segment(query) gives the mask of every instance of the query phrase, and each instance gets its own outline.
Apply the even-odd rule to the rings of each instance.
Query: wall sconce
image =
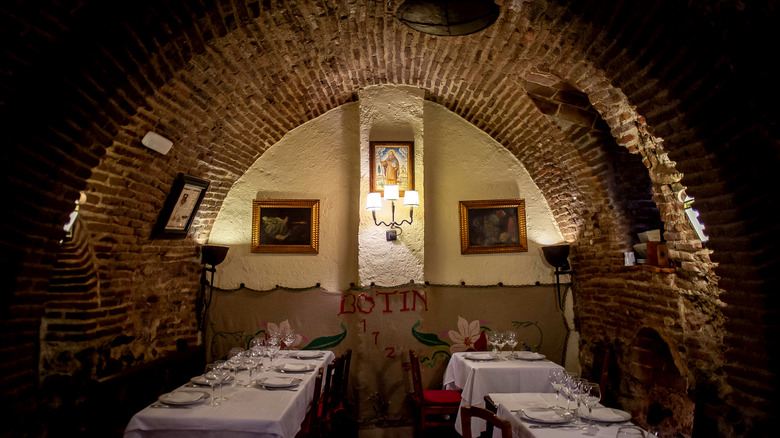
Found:
[[[568,261],[570,246],[566,244],[561,245],[557,245],[542,247],[543,254],[547,262],[555,268],[556,283],[557,303],[560,310],[563,310],[563,297],[560,288],[560,275],[572,274],[573,272],[570,268]]]
[[[205,317],[211,302],[213,291],[214,274],[216,271],[215,266],[223,262],[230,247],[207,245],[202,246],[201,262],[203,265],[201,279],[201,287],[200,296],[197,302],[197,310],[198,326],[199,330],[205,331]],[[211,281],[206,280],[206,272],[211,272]],[[208,296],[206,293],[206,284],[209,288]],[[206,266],[211,264],[211,268]]]
[[[382,206],[382,201],[381,194],[377,192],[368,193],[366,201],[366,209],[371,212],[376,226],[386,226],[392,228],[386,232],[386,237],[387,241],[391,241],[396,240],[398,235],[402,233],[401,226],[406,223],[410,225],[413,223],[413,208],[419,205],[419,195],[417,191],[411,190],[404,191],[404,205],[410,207],[410,219],[399,222],[395,222],[395,206],[394,202],[399,199],[399,190],[397,185],[386,185],[384,188],[384,198],[391,201],[391,223],[382,222],[378,222],[376,216],[376,211],[381,210]]]

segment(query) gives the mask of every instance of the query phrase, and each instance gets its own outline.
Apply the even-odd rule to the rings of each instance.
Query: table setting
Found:
[[[262,345],[258,342],[247,350],[237,349],[228,353],[226,360],[214,361],[206,366],[202,375],[193,376],[188,383],[168,393],[161,395],[156,401],[134,415],[125,429],[124,438],[150,437],[285,437],[293,438],[300,429],[313,395],[316,370],[321,367],[325,368],[336,357],[332,351],[297,351],[289,350],[282,354],[272,346]]]
[[[564,370],[561,366],[549,360],[542,354],[528,351],[527,359],[519,359],[516,354],[521,352],[513,352],[508,355],[502,355],[498,349],[490,352],[457,352],[452,354],[444,374],[443,385],[445,389],[462,389],[462,399],[461,406],[467,405],[485,407],[484,396],[494,392],[531,392],[536,393],[553,392],[553,388],[548,381],[549,370],[555,369]],[[480,419],[473,419],[472,424],[472,435],[477,436],[486,429],[486,423]],[[459,417],[455,424],[456,431],[462,433]]]
[[[598,389],[594,391],[592,385],[599,386],[594,383],[587,385],[580,384],[581,389],[568,392],[567,401],[565,405],[555,393],[489,393],[490,397],[497,406],[497,416],[507,420],[512,424],[513,436],[519,438],[560,438],[588,436],[603,438],[627,438],[633,436],[645,437],[645,432],[631,423],[631,414],[616,408],[605,407],[599,403],[600,393]],[[639,431],[642,435],[630,435]],[[496,438],[501,436],[494,434]]]

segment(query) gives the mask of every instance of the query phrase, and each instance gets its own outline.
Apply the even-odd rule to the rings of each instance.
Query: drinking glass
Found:
[[[290,350],[292,349],[292,345],[294,342],[296,337],[294,332],[291,328],[287,333],[285,333],[283,337],[283,341],[287,349]]]
[[[510,346],[510,352],[509,359],[514,358],[514,348],[518,343],[516,333],[513,331],[506,331],[503,336],[506,345]]]
[[[244,350],[238,347],[234,347],[229,350],[227,357],[227,362],[234,376],[234,380],[231,386],[239,386],[242,382],[238,380],[238,375],[239,371],[243,364],[243,356]]]
[[[214,373],[218,379],[218,384],[220,388],[219,395],[220,396],[215,399],[220,402],[228,399],[224,395],[224,389],[225,383],[230,375],[231,371],[229,366],[226,361],[219,360],[214,362]]]
[[[270,359],[270,367],[273,367],[273,361],[276,354],[279,350],[281,346],[280,343],[280,338],[276,337],[272,337],[268,339],[266,348]]]
[[[593,408],[598,404],[601,398],[601,394],[600,387],[597,383],[591,382],[585,382],[583,386],[584,402],[588,410],[588,417],[589,421],[587,427],[584,428],[587,430],[591,430],[592,427],[594,430],[598,430],[595,425],[593,420],[592,413]]]
[[[205,366],[204,378],[207,383],[211,387],[212,395],[211,405],[217,406],[221,404],[219,399],[217,399],[215,389],[216,385],[220,382],[219,377],[215,369],[215,363],[210,363]]]
[[[564,370],[560,368],[554,368],[549,371],[548,378],[556,393],[556,401],[555,406],[551,409],[562,409],[559,405],[559,399],[560,393],[565,382],[566,374]]]
[[[244,353],[243,362],[248,371],[249,376],[247,384],[244,386],[249,387],[253,387],[253,374],[256,368],[259,359],[254,351],[248,350]]]
[[[573,412],[574,419],[572,424],[580,425],[584,424],[580,416],[580,407],[584,401],[585,393],[584,394],[585,386],[587,380],[580,378],[575,378],[571,392],[572,397],[572,401],[576,402],[576,406]]]
[[[505,344],[504,339],[503,333],[499,332],[495,332],[493,344],[497,347],[498,354],[498,358],[502,360],[502,349]]]
[[[571,414],[570,402],[573,401],[574,389],[576,388],[578,376],[572,372],[566,372],[566,376],[563,383],[562,389],[566,398],[567,402],[566,411],[569,414]]]
[[[616,438],[645,438],[646,436],[644,430],[638,427],[634,426],[622,426],[617,430]]]

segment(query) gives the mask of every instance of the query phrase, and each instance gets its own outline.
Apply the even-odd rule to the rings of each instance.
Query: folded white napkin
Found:
[[[468,359],[481,360],[489,360],[493,358],[493,356],[489,353],[468,353],[464,356]]]
[[[164,396],[160,397],[160,399],[166,402],[173,403],[178,403],[193,402],[198,400],[204,397],[202,393],[195,392],[179,391],[165,394]]]
[[[526,408],[521,411],[528,419],[545,422],[561,422],[565,420],[559,413],[548,408]]]
[[[539,353],[528,351],[517,351],[516,355],[518,359],[529,360],[538,360],[543,359],[547,356],[545,356]]]
[[[588,415],[586,410],[584,415],[591,418],[596,421],[615,422],[622,421],[630,419],[630,415],[624,411],[605,407],[598,407],[593,409],[592,414]]]
[[[318,358],[321,353],[317,351],[300,351],[295,354],[296,357],[301,358]]]
[[[287,371],[305,371],[309,369],[307,364],[293,364],[287,363],[282,366],[282,370]]]
[[[289,378],[277,377],[269,377],[262,382],[263,385],[270,386],[288,386],[293,383],[293,379]]]

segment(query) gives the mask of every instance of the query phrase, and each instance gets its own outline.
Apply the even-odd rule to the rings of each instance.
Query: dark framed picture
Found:
[[[252,239],[251,251],[258,253],[288,253],[317,254],[319,247],[319,200],[253,200]]]
[[[491,200],[459,201],[460,216],[461,254],[479,254],[517,252],[528,252],[527,241],[524,199],[507,199],[505,200]]]
[[[157,238],[186,238],[189,228],[209,186],[210,181],[181,173],[179,173],[167,198],[154,229],[152,237]]]
[[[399,196],[403,197],[406,190],[414,190],[414,142],[382,142],[375,141],[369,142],[370,160],[370,191],[384,193],[384,185],[398,184]]]

